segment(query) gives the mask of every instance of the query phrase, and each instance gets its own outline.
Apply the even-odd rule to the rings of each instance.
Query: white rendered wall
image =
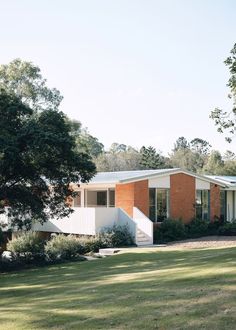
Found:
[[[198,179],[197,177],[196,180],[196,190],[210,190],[210,183],[206,181]]]
[[[148,180],[149,182],[149,188],[168,188],[166,189],[170,188],[170,175],[165,176],[153,178]]]
[[[91,235],[95,235],[96,232],[95,227],[95,208],[73,208],[74,212],[68,217],[56,220],[51,220],[42,225],[38,224],[35,224],[32,229],[36,231],[55,232],[59,233],[76,234]]]
[[[116,208],[98,207],[99,208],[95,208],[95,217],[96,233],[97,233],[106,227],[111,227],[118,222],[118,209]]]

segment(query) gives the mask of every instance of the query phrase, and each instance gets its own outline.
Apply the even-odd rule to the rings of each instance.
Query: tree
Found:
[[[46,79],[43,78],[39,67],[30,62],[24,61],[20,59],[16,59],[6,65],[0,65],[0,89],[4,89],[8,93],[13,94],[21,100],[24,104],[28,105],[31,109],[36,110],[46,110],[50,109],[53,110],[57,110],[63,98],[58,90],[54,88],[51,89],[46,86]]]
[[[176,141],[174,145],[174,149],[173,150],[174,152],[178,150],[184,150],[189,149],[189,144],[186,138],[184,137],[179,137]]]
[[[213,150],[210,155],[206,164],[203,169],[206,174],[217,175],[223,175],[224,173],[224,162],[221,155],[219,151]]]
[[[140,150],[141,158],[140,164],[143,169],[156,169],[165,167],[165,162],[164,158],[161,154],[157,152],[155,148],[151,146],[147,147],[147,149],[144,145]]]
[[[81,123],[80,122],[76,120],[72,120],[68,118],[67,117],[67,121],[71,128],[71,134],[75,139],[76,144],[76,148],[78,151],[82,151],[89,154],[91,157],[95,158],[104,151],[104,146],[97,138],[93,136],[88,132],[87,128],[83,128]]]
[[[221,133],[225,132],[227,135],[225,139],[227,140],[225,141],[231,142],[232,141],[232,137],[234,137],[236,132],[236,43],[230,53],[231,54],[224,62],[229,69],[230,75],[227,86],[229,87],[230,91],[228,97],[232,100],[233,104],[232,110],[227,112],[219,108],[216,108],[211,112],[210,117],[214,120],[215,124],[217,127],[217,131]]]
[[[29,224],[33,221],[45,222],[50,218],[67,216],[72,211],[65,202],[68,197],[74,194],[71,189],[71,182],[87,182],[95,173],[95,166],[88,155],[84,153],[75,152],[75,142],[74,138],[70,133],[70,126],[67,124],[65,114],[56,110],[50,110],[38,111],[34,110],[22,103],[22,101],[14,95],[1,91],[0,94],[0,213],[6,212],[6,206],[8,206],[9,216],[18,227]]]
[[[104,152],[99,155],[95,160],[96,166],[98,171],[114,171],[137,170],[141,169],[140,163],[141,159],[141,156],[139,152],[135,149],[130,146],[120,147],[119,148],[120,144],[114,142],[108,152]],[[114,147],[115,145],[119,147],[115,148]],[[125,145],[120,145],[123,146]]]
[[[201,154],[199,155],[206,155],[208,154],[211,147],[211,145],[206,141],[200,138],[195,138],[190,142],[191,148],[194,152]]]

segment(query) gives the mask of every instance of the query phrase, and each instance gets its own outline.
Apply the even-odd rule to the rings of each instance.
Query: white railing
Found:
[[[74,212],[67,217],[61,219],[57,219],[48,221],[42,225],[36,223],[33,227],[33,230],[37,231],[52,232],[72,234],[91,235],[96,235],[95,216],[96,218],[95,212],[95,208],[73,208]]]
[[[67,217],[61,219],[57,219],[48,221],[42,225],[39,224],[35,224],[32,229],[36,231],[52,232],[72,234],[91,235],[95,235],[103,229],[107,227],[111,227],[118,222],[118,215],[119,209],[117,208],[98,207],[94,208],[86,207],[87,208],[79,207],[73,207],[74,212]]]
[[[153,222],[137,208],[135,206],[133,209],[133,219],[134,221],[137,225],[137,229],[141,230],[147,237],[151,244],[153,244]]]

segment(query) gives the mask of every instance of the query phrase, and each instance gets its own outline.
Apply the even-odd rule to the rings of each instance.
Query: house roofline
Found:
[[[228,185],[224,184],[221,182],[215,179],[209,178],[208,177],[197,174],[194,173],[180,168],[174,168],[176,169],[171,169],[167,171],[160,173],[158,173],[146,174],[139,177],[135,177],[127,179],[120,180],[116,183],[128,183],[145,180],[146,179],[158,177],[164,177],[162,176],[177,174],[182,173],[194,177],[203,181],[204,181],[216,184],[224,188],[228,188]]]

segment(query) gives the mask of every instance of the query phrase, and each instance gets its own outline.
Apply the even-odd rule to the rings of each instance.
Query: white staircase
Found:
[[[143,232],[143,231],[138,228],[137,227],[136,236],[136,243],[138,246],[147,245],[152,245],[153,243],[153,242],[148,235]]]
[[[134,207],[133,210],[133,219],[136,224],[136,244],[139,246],[149,245],[153,245],[153,222],[138,209],[139,208]]]

